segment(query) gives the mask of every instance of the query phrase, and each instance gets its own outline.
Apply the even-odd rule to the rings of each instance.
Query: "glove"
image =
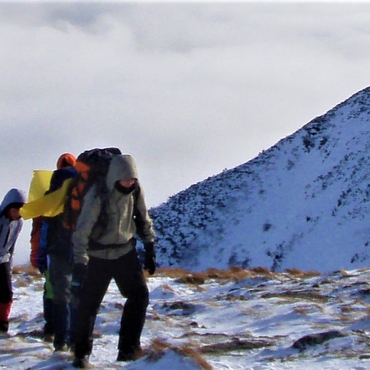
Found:
[[[144,245],[145,252],[144,267],[145,270],[148,270],[149,274],[152,275],[155,273],[156,269],[156,259],[155,248],[154,243],[148,243]]]
[[[86,265],[82,263],[78,263],[73,266],[72,274],[71,291],[72,294],[77,295],[79,294],[87,273],[87,265]]]

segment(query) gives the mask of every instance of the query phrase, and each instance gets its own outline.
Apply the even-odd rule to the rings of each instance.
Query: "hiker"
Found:
[[[70,327],[70,284],[72,272],[71,236],[71,232],[63,228],[63,216],[60,214],[53,217],[42,217],[42,221],[39,251],[37,260],[37,264],[41,273],[45,272],[46,282],[50,281],[52,292],[52,306],[51,311],[52,321],[52,325],[54,333],[53,345],[56,352],[68,350],[71,345],[69,335]],[[57,159],[57,169],[54,171],[50,181],[50,186],[46,194],[48,194],[59,189],[63,184],[65,180],[76,177],[77,172],[74,166],[77,158],[71,153],[64,153]],[[46,291],[43,295],[48,294]]]
[[[11,276],[12,276],[12,260],[16,241],[22,228],[23,222],[19,210],[26,201],[26,196],[24,192],[18,189],[13,188],[7,192],[0,206],[0,333],[7,333],[9,328],[9,316],[11,309],[13,300],[13,292]]]
[[[149,301],[149,293],[136,250],[136,234],[142,240],[145,250],[145,261],[144,268],[148,270],[150,275],[154,274],[156,267],[154,240],[155,236],[151,221],[146,207],[143,190],[139,183],[136,165],[132,156],[128,155],[116,155],[111,160],[105,182],[107,195],[107,202],[102,202],[100,197],[96,195],[96,185],[91,187],[85,196],[83,206],[77,222],[76,229],[72,236],[74,258],[73,281],[83,281],[77,314],[76,333],[73,366],[77,368],[83,368],[88,367],[93,344],[93,331],[97,313],[112,278],[114,279],[123,297],[127,298],[123,311],[120,325],[117,361],[127,361],[134,360],[141,350],[140,339],[145,320],[146,312]]]

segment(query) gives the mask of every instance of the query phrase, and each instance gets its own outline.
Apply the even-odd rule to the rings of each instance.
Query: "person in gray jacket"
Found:
[[[136,235],[140,237],[145,249],[145,267],[152,276],[156,269],[155,246],[154,248],[155,235],[145,202],[144,193],[139,181],[136,165],[132,155],[117,155],[111,161],[106,180],[106,193],[103,198],[97,194],[97,186],[93,185],[84,198],[84,203],[76,225],[76,229],[72,236],[74,261],[72,286],[82,282],[81,287],[76,321],[74,354],[73,367],[84,368],[88,366],[88,358],[92,351],[93,339],[93,330],[97,313],[112,278],[114,279],[123,297],[127,298],[124,307],[120,325],[117,361],[133,361],[141,350],[140,343],[141,334],[145,321],[146,311],[149,301],[149,295],[147,286],[135,247],[136,243]]]
[[[9,326],[9,317],[13,301],[12,274],[12,263],[15,244],[22,228],[23,222],[19,209],[26,203],[26,194],[21,190],[13,188],[7,192],[0,206],[0,332],[7,333]]]

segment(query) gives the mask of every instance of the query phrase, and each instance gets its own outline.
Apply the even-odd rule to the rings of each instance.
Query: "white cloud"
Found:
[[[29,3],[0,3],[0,48],[2,52],[0,74],[2,88],[0,92],[0,112],[2,171],[4,178],[0,186],[0,192],[4,194],[10,186],[28,187],[33,168],[53,169],[57,156],[66,151],[77,153],[95,146],[117,146],[137,158],[149,205],[154,207],[171,195],[226,168],[231,168],[247,161],[282,138],[369,84],[370,74],[368,63],[370,48],[369,3],[236,2],[231,4],[218,2],[163,3],[123,2],[85,2],[65,3],[34,2]]]

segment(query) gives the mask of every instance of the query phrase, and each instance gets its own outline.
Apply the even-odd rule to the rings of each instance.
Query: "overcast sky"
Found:
[[[253,2],[104,2],[100,1],[60,2],[0,2],[0,102],[2,194],[12,187],[20,187],[27,191],[34,169],[54,169],[58,156],[67,151],[77,154],[93,147],[115,146],[136,157],[149,208],[158,205],[174,194],[208,177],[246,162],[358,91],[370,85],[370,2]]]

